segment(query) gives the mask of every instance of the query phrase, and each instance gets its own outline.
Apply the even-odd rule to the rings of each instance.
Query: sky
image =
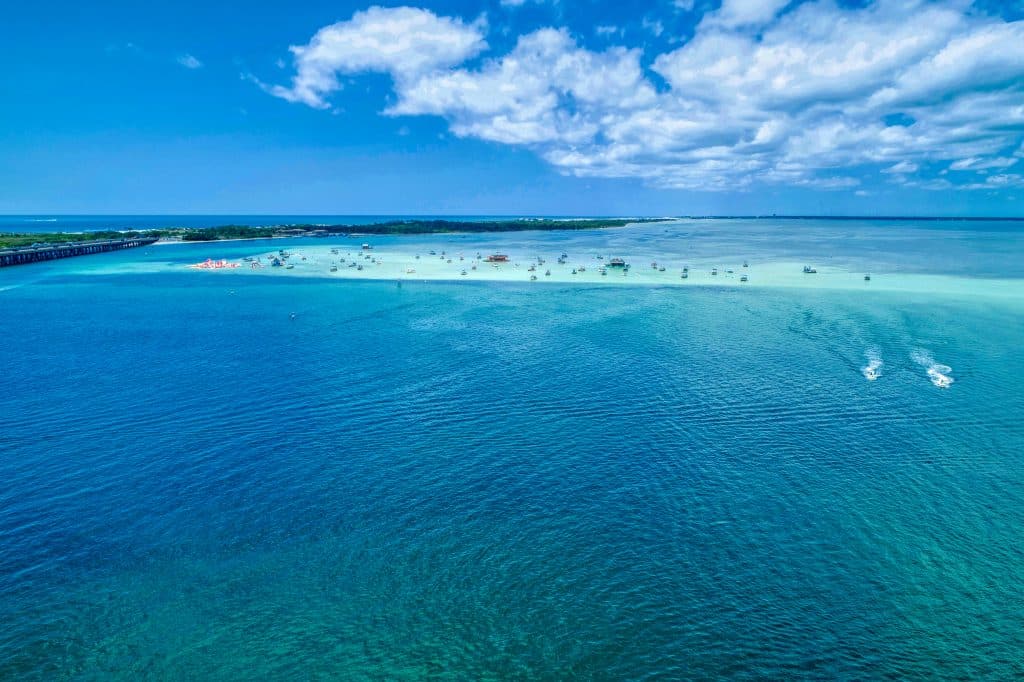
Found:
[[[454,214],[477,215],[1024,215],[1024,0],[657,0],[622,2],[591,0],[521,0],[385,2],[148,1],[8,3],[0,21],[0,213]]]

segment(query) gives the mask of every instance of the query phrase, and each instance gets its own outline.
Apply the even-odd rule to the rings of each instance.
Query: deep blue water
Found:
[[[1021,304],[1013,301],[800,290],[542,286],[321,281],[187,273],[104,274],[79,260],[0,272],[3,375],[0,418],[0,679],[517,678],[1010,678],[1024,674],[1024,415]],[[947,391],[934,387],[913,355],[922,349],[951,367],[957,382]],[[867,382],[860,372],[870,348],[885,360],[880,380]],[[91,257],[97,263],[151,258],[154,250]]]

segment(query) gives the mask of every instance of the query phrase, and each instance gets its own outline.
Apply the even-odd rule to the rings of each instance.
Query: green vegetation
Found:
[[[440,220],[420,220],[396,221],[363,225],[344,225],[322,228],[331,233],[350,233],[381,235],[392,234],[418,234],[464,232],[476,233],[487,232],[503,232],[537,230],[579,230],[618,227],[637,222],[650,222],[655,219],[595,219],[563,220],[534,219],[530,220],[500,220],[478,221]]]
[[[246,239],[271,238],[280,232],[280,228],[270,227],[255,227],[236,225],[228,225],[212,228],[183,230],[179,231],[167,230],[168,234],[159,236],[179,236],[182,241],[212,241],[226,239]]]
[[[174,228],[125,232],[106,231],[82,233],[0,233],[0,248],[23,247],[35,244],[55,244],[145,236],[193,242],[232,239],[254,239],[289,236],[320,236],[346,234],[377,235],[394,235],[467,232],[473,233],[539,230],[582,230],[621,227],[631,223],[656,221],[662,219],[615,219],[554,220],[550,219],[517,219],[484,221],[440,220],[416,220],[394,221],[362,225],[344,224],[326,226],[316,225],[287,225],[260,227],[241,225],[229,225],[206,228]]]
[[[0,248],[7,248],[26,247],[38,244],[59,245],[59,244],[138,237],[141,233],[135,232],[99,231],[85,234],[71,233],[0,233]]]

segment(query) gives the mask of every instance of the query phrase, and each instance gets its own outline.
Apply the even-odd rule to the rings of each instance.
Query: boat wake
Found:
[[[937,363],[928,351],[921,349],[915,349],[911,354],[911,358],[920,365],[925,368],[927,375],[935,387],[944,388],[949,388],[955,379],[948,375],[952,372],[952,368],[947,365]]]
[[[884,364],[878,349],[868,349],[865,353],[865,357],[868,361],[866,366],[862,367],[861,371],[865,378],[870,381],[875,381],[881,374],[881,368]]]

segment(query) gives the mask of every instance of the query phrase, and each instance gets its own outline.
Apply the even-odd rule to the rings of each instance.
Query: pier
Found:
[[[157,237],[139,237],[133,238],[34,246],[0,249],[0,267],[40,262],[64,258],[102,253],[150,245],[157,241]]]

